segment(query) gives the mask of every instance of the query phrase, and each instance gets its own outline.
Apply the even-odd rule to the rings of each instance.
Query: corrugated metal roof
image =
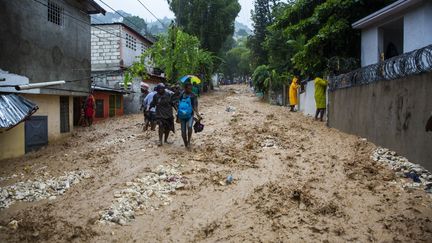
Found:
[[[15,126],[21,122],[25,119],[33,114],[39,109],[36,104],[20,96],[13,94],[0,94],[0,129],[9,129]]]

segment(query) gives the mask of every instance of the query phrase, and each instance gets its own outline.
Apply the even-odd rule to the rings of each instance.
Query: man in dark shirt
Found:
[[[165,87],[162,83],[157,86],[157,94],[154,95],[153,100],[150,105],[150,107],[156,107],[156,111],[155,118],[157,122],[159,129],[159,146],[163,146],[163,141],[168,144],[171,144],[171,142],[168,142],[168,139],[170,131],[175,132],[174,125],[174,120],[173,111],[174,103],[172,99],[172,95],[165,91]]]

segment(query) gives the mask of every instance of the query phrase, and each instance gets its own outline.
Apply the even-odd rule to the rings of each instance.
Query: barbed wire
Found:
[[[382,62],[364,67],[351,72],[330,78],[330,82],[329,87],[330,91],[373,83],[384,80],[392,80],[432,71],[432,45],[431,45],[388,59]]]

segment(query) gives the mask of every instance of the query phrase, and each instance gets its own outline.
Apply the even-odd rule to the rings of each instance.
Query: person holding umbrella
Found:
[[[184,78],[180,79],[184,86],[184,92],[180,95],[179,100],[178,107],[177,112],[178,110],[178,117],[180,121],[181,125],[181,129],[182,137],[184,144],[186,148],[190,148],[193,129],[194,113],[200,121],[202,118],[199,113],[198,108],[198,98],[192,91],[193,83],[200,84],[201,80],[195,76],[184,76],[188,78]]]

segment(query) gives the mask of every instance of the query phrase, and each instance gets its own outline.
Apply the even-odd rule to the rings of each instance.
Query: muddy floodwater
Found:
[[[402,186],[411,179],[396,177],[394,171],[370,159],[377,147],[363,139],[337,131],[298,113],[290,113],[286,107],[270,106],[252,95],[245,86],[229,86],[200,97],[200,109],[204,115],[205,131],[194,135],[192,149],[188,151],[183,148],[178,123],[176,134],[171,138],[174,144],[157,147],[157,133],[142,131],[142,114],[112,119],[95,125],[91,128],[77,128],[70,137],[21,158],[0,161],[0,196],[4,199],[0,207],[0,242],[348,242],[432,242],[432,197],[421,188],[409,188]]]

